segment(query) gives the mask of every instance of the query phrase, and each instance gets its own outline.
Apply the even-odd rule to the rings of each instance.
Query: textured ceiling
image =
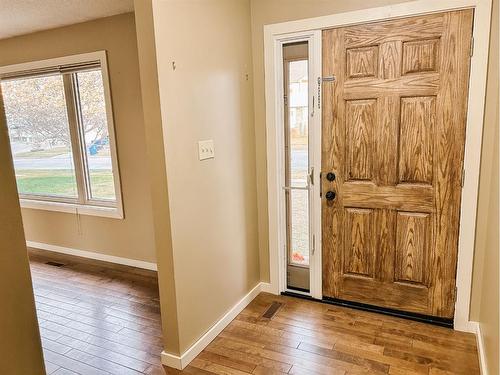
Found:
[[[6,38],[10,37],[72,24],[133,11],[133,0],[0,0],[0,39]]]

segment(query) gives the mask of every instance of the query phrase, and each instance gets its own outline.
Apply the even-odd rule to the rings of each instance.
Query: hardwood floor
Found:
[[[182,374],[297,374],[305,375],[316,374],[350,375],[355,374],[386,374],[469,375],[480,374],[474,335],[392,317],[288,297],[260,294],[184,371],[162,368],[160,364],[161,334],[156,276],[151,272],[113,265],[109,268],[97,262],[56,255],[48,257],[46,252],[32,252],[30,256],[44,351],[49,374]],[[272,318],[262,317],[274,301],[282,304]],[[49,260],[63,261],[65,265],[59,268],[45,264]]]
[[[194,374],[242,374],[246,373],[261,374],[390,374],[394,375],[413,374],[446,375],[457,374],[480,374],[474,335],[461,333],[448,329],[387,316],[288,297],[261,294],[196,358],[184,372]],[[284,304],[271,319],[264,318],[263,315],[274,301]],[[172,369],[171,374],[181,373]]]
[[[30,249],[29,254],[38,317],[47,373],[58,375],[81,374],[114,374],[118,375],[139,374],[164,374],[159,357],[162,347],[162,337],[157,280],[155,272],[43,251]],[[46,264],[51,261],[62,263],[62,267]]]

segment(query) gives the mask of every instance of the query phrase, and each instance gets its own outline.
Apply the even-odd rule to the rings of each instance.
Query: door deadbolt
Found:
[[[328,201],[331,201],[335,199],[336,195],[337,194],[333,191],[328,191],[325,195],[325,196]]]
[[[327,173],[326,178],[326,179],[331,182],[335,180],[336,177],[335,174],[336,173],[331,172]]]

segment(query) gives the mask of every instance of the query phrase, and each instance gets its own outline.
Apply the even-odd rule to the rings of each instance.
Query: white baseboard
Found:
[[[218,321],[196,342],[180,356],[171,354],[164,351],[161,354],[161,358],[163,365],[177,369],[182,370],[214,339],[260,292],[265,291],[270,288],[270,284],[262,282],[258,284],[246,295],[238,302]]]
[[[464,332],[476,334],[477,332],[477,322],[471,321],[466,321],[462,323],[455,320],[454,323],[454,330]]]
[[[274,294],[276,294],[274,290],[273,289],[271,284],[266,282],[262,282],[260,283],[261,287],[261,291],[264,292]]]
[[[480,368],[481,375],[488,375],[488,371],[486,359],[486,355],[484,345],[484,341],[483,336],[481,331],[481,327],[479,322],[474,322],[472,321],[468,323],[470,323],[471,327],[474,327],[474,332],[476,336]]]
[[[54,245],[31,241],[26,241],[27,246],[33,248],[55,252],[97,260],[113,263],[145,269],[150,270],[157,271],[157,264],[155,263],[148,262],[137,260],[114,256],[82,250],[71,248]]]

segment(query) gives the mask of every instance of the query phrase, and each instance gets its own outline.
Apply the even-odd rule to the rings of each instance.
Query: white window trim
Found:
[[[456,276],[457,298],[455,305],[454,328],[459,331],[474,332],[475,325],[469,318],[471,295],[479,178],[484,109],[489,44],[491,9],[491,0],[417,0],[403,3],[342,13],[274,24],[264,26],[264,42],[265,78],[267,162],[269,237],[270,285],[269,291],[278,294],[283,291],[282,278],[284,270],[281,259],[282,239],[278,233],[282,224],[279,207],[279,192],[280,144],[276,130],[280,125],[280,102],[278,98],[280,79],[280,56],[277,52],[277,46],[280,40],[296,33],[391,19],[470,8],[475,8],[473,32],[474,48],[470,70],[464,166],[465,176],[461,202],[457,272]]]
[[[20,202],[22,208],[45,210],[70,213],[121,219],[124,218],[122,193],[121,190],[121,182],[117,154],[115,130],[108,70],[106,50],[94,52],[74,55],[31,62],[16,64],[0,67],[0,76],[4,74],[20,72],[57,66],[81,63],[91,61],[99,61],[101,66],[107,120],[114,185],[116,198],[116,203],[112,206],[106,206],[106,203],[93,205],[92,201],[88,204],[82,204],[66,201],[61,197],[53,197],[44,196],[39,199],[35,199],[30,195],[20,195]]]
[[[118,210],[118,207],[110,207],[90,205],[84,205],[72,203],[38,200],[22,198],[21,197],[20,202],[22,208],[68,213],[78,215],[83,215],[104,217],[108,218],[123,219],[123,213]]]

